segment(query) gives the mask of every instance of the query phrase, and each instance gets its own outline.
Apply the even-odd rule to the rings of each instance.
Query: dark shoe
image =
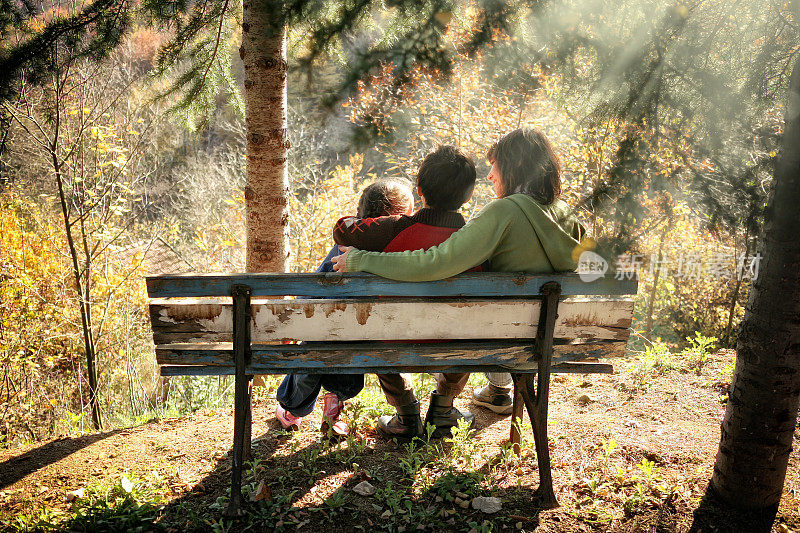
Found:
[[[513,407],[513,400],[510,389],[498,387],[490,383],[479,389],[474,389],[472,395],[472,400],[474,404],[484,407],[498,414],[507,415],[511,414]]]
[[[415,401],[414,403],[398,407],[396,415],[384,415],[379,418],[377,424],[377,428],[380,433],[387,438],[412,439],[416,437],[422,437],[424,433],[421,419],[419,402]]]
[[[474,422],[474,416],[470,413],[464,413],[453,407],[453,397],[444,396],[434,392],[432,394],[429,408],[425,418],[425,427],[431,424],[436,428],[431,437],[438,438],[451,435],[451,428],[459,426],[459,421],[463,420],[472,425]]]

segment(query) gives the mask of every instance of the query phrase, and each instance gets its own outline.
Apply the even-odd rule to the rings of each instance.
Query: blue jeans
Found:
[[[356,396],[364,387],[364,374],[290,374],[285,377],[277,390],[276,397],[281,406],[295,416],[301,417],[309,414],[313,409],[322,386],[328,391],[336,394],[341,402]],[[333,272],[332,257],[341,254],[338,245],[334,245],[322,263],[314,272]]]
[[[318,396],[322,387],[335,394],[340,401],[344,401],[357,395],[364,388],[364,374],[291,374],[285,376],[276,393],[276,397],[281,406],[295,416],[300,417],[305,416],[313,411]]]

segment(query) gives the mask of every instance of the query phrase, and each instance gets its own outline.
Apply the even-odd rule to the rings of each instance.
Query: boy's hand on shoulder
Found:
[[[391,215],[373,218],[359,218],[350,216],[339,219],[333,228],[333,239],[337,245],[354,246],[359,249],[373,251],[382,251],[397,234],[409,225],[409,219],[400,215]]]
[[[341,246],[340,244],[339,249],[342,253],[341,255],[335,256],[332,258],[333,266],[334,271],[341,272],[347,272],[346,265],[346,261],[349,251],[354,248],[351,246]]]

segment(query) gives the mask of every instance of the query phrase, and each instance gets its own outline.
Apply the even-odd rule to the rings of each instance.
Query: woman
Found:
[[[492,165],[488,178],[497,197],[469,222],[440,245],[424,250],[389,253],[370,252],[344,247],[341,255],[333,258],[334,269],[341,272],[370,272],[387,278],[408,281],[429,281],[454,276],[488,260],[490,271],[548,273],[574,270],[577,266],[573,253],[585,232],[567,204],[560,199],[561,185],[559,163],[551,145],[539,130],[527,128],[513,131],[503,137],[488,150],[487,158]],[[499,398],[510,406],[508,379],[505,387],[494,383],[475,393],[491,403]],[[450,405],[459,391],[450,390],[447,400]],[[502,375],[492,381],[503,384]]]

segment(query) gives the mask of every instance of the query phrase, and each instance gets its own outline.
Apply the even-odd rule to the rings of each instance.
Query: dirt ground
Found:
[[[758,523],[721,513],[703,499],[712,470],[726,398],[725,371],[733,362],[733,353],[725,350],[712,356],[700,373],[676,370],[657,373],[643,386],[625,369],[610,375],[555,375],[551,392],[549,426],[555,488],[560,507],[550,510],[538,509],[529,494],[539,484],[535,456],[528,449],[521,460],[506,468],[491,468],[509,434],[509,420],[468,404],[470,390],[463,392],[456,405],[475,414],[478,446],[470,462],[486,473],[491,492],[503,500],[503,509],[495,515],[482,515],[479,511],[454,509],[450,523],[453,530],[468,530],[465,523],[496,524],[498,530],[547,531],[744,531],[760,529]],[[8,516],[31,512],[38,507],[69,509],[66,492],[87,486],[91,481],[128,472],[157,471],[167,482],[163,515],[166,524],[181,524],[181,516],[170,515],[171,509],[195,508],[213,517],[221,513],[207,509],[227,489],[230,475],[228,453],[232,437],[232,410],[201,410],[181,418],[155,421],[133,428],[54,440],[19,448],[0,450],[0,506]],[[406,452],[394,443],[378,439],[370,429],[361,429],[364,445],[349,461],[319,458],[317,470],[305,475],[310,450],[319,445],[319,408],[294,439],[276,432],[275,400],[263,399],[255,403],[253,421],[255,475],[269,486],[281,476],[290,478],[291,502],[297,530],[314,532],[366,530],[386,516],[370,497],[359,496],[350,490],[359,480],[369,478],[378,487],[397,476],[397,465]],[[772,532],[800,531],[800,467],[796,450],[791,456],[782,502]],[[344,514],[305,512],[323,505],[341,487],[346,487],[346,507],[360,510],[358,524],[335,518]],[[648,484],[650,497],[630,513],[624,500],[636,491],[636,479],[641,484],[649,461],[655,466]],[[660,498],[652,496],[656,486],[671,487]]]

